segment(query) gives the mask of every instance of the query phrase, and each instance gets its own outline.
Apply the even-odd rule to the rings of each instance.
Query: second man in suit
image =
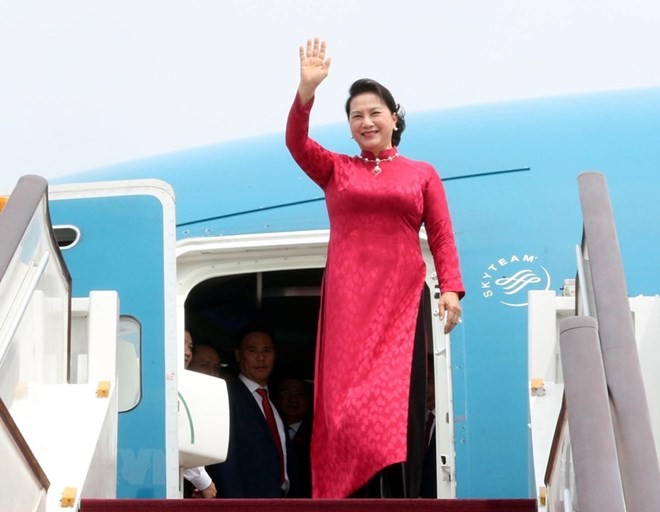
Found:
[[[287,456],[288,437],[285,433],[284,425],[268,394],[268,381],[275,362],[275,346],[271,335],[266,329],[250,329],[240,336],[235,352],[239,368],[239,378],[227,382],[230,406],[230,437],[226,462],[208,467],[219,487],[219,495],[226,498],[270,498],[286,496],[290,486],[291,462]]]

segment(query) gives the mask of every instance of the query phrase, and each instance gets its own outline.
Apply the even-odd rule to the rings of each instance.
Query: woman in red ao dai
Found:
[[[328,151],[308,136],[309,118],[317,87],[328,76],[331,60],[326,57],[326,44],[315,38],[300,48],[300,84],[287,121],[286,144],[299,166],[324,190],[330,223],[330,233],[317,340],[314,422],[312,440],[312,467],[313,497],[324,498],[367,496],[417,497],[421,467],[425,405],[426,348],[419,305],[426,272],[419,241],[420,226],[425,226],[441,292],[439,310],[448,334],[459,322],[464,291],[450,216],[441,179],[430,164],[409,159],[398,153],[397,147],[405,125],[403,113],[386,88],[373,80],[361,79],[352,85],[346,107],[351,133],[362,152],[356,157]]]

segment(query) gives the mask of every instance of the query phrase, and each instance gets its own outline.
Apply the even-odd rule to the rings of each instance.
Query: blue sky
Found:
[[[354,79],[367,76],[385,83],[408,112],[433,108],[601,90],[660,86],[660,66],[655,55],[660,44],[660,3],[650,0],[460,0],[180,0],[101,1],[85,0],[0,0],[0,190],[10,189],[21,174],[34,173],[49,177],[184,148],[282,130],[298,81],[298,46],[315,34],[327,39],[333,61],[330,75],[319,91],[312,121],[317,124],[342,121],[346,90]]]

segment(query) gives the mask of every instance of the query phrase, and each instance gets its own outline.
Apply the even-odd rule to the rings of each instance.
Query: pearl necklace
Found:
[[[370,163],[374,163],[376,164],[372,171],[372,173],[376,176],[382,172],[382,168],[380,166],[380,162],[390,162],[400,155],[396,153],[388,157],[381,159],[377,157],[374,159],[366,158],[361,155],[357,155],[359,159],[365,162]]]

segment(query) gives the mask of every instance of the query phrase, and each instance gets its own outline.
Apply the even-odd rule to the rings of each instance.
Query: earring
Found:
[[[393,131],[398,131],[398,127],[396,126],[394,126]]]

